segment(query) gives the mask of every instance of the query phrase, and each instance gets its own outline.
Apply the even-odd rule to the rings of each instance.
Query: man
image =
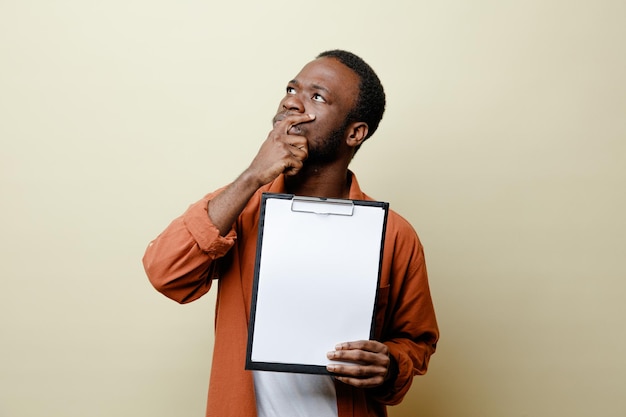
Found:
[[[386,415],[386,405],[398,404],[409,389],[414,375],[425,373],[438,338],[438,330],[429,290],[422,246],[409,223],[391,210],[388,216],[375,322],[377,340],[345,341],[328,354],[330,376],[244,370],[261,192],[289,193],[294,195],[372,200],[360,190],[355,175],[347,168],[356,151],[376,130],[384,112],[385,94],[378,78],[371,68],[357,56],[345,51],[326,51],[306,65],[288,85],[273,122],[273,128],[248,168],[231,184],[207,195],[170,224],[149,246],[144,257],[144,267],[154,287],[167,296],[181,303],[191,302],[208,292],[214,278],[218,280],[214,352],[206,416],[222,417],[273,416],[357,417]]]

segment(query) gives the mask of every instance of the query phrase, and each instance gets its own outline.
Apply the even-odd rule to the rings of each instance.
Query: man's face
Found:
[[[292,113],[303,113],[316,115],[313,121],[293,126],[289,131],[290,134],[305,136],[308,140],[309,162],[332,162],[337,156],[337,152],[345,138],[347,123],[346,118],[355,105],[359,92],[359,78],[354,72],[335,58],[326,57],[315,60],[306,65],[295,78],[288,83],[285,96],[281,101],[276,115],[273,120],[274,123]]]

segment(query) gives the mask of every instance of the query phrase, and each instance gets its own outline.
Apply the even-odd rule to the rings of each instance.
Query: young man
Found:
[[[214,352],[206,416],[219,417],[277,416],[354,417],[386,415],[386,405],[398,404],[409,389],[414,375],[425,373],[438,338],[438,330],[428,285],[423,249],[416,234],[407,221],[390,209],[387,221],[380,286],[378,291],[375,340],[345,341],[328,354],[329,359],[350,363],[328,365],[333,376],[254,371],[244,370],[260,205],[262,192],[286,193],[304,196],[372,200],[361,191],[355,176],[347,168],[356,151],[376,130],[384,112],[385,94],[378,78],[371,68],[357,56],[345,51],[326,51],[306,65],[288,85],[273,122],[273,128],[248,168],[231,184],[207,195],[170,224],[148,247],[143,261],[148,277],[157,290],[180,303],[190,302],[204,295],[210,288],[214,279],[218,281]]]

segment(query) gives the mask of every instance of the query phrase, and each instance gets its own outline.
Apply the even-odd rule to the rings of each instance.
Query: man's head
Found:
[[[316,116],[313,121],[290,126],[288,133],[307,136],[309,149],[308,163],[327,164],[339,160],[350,160],[363,141],[371,136],[377,128],[384,112],[385,98],[383,89],[377,76],[367,64],[355,55],[345,51],[326,51],[309,63],[288,83],[285,96],[281,102],[273,123],[295,113],[307,113]]]
[[[378,77],[372,68],[362,59],[356,55],[350,52],[342,50],[329,50],[319,54],[316,58],[331,57],[336,59],[356,73],[360,80],[359,89],[359,95],[354,108],[348,117],[348,122],[362,121],[368,124],[368,133],[365,139],[369,138],[377,129],[384,113],[386,102],[386,96],[382,85]]]

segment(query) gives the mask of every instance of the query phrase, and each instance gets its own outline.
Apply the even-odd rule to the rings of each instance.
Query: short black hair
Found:
[[[382,85],[378,77],[372,68],[360,57],[350,52],[343,50],[329,50],[319,54],[316,58],[331,57],[336,59],[356,73],[360,79],[359,92],[359,96],[353,110],[348,116],[348,122],[362,121],[368,124],[368,133],[365,139],[369,138],[377,129],[384,113],[386,102],[386,96]]]

